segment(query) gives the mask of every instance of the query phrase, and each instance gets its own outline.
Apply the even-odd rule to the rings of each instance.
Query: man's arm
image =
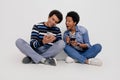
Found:
[[[43,45],[42,41],[43,37],[44,36],[39,34],[39,30],[37,25],[34,25],[31,33],[31,37],[30,46],[34,49],[35,49]]]
[[[62,40],[62,36],[61,32],[59,28],[56,28],[55,35],[56,33],[55,37],[57,38],[53,41],[55,42],[61,40]]]

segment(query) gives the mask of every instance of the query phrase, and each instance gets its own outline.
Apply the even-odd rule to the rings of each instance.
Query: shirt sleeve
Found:
[[[39,30],[37,25],[34,25],[31,33],[31,37],[30,46],[34,49],[36,49],[44,44],[42,42],[43,36],[41,35],[39,35],[39,31],[37,30]]]
[[[61,32],[59,28],[56,28],[57,32],[56,33],[56,40],[54,42],[61,40],[62,40],[62,36]]]
[[[83,40],[85,44],[87,44],[88,49],[91,45],[90,44],[88,33],[87,29],[83,35]]]

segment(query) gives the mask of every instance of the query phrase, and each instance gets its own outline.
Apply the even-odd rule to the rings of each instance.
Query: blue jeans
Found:
[[[85,62],[87,59],[96,57],[99,52],[101,51],[102,47],[100,44],[96,44],[92,46],[91,47],[84,51],[81,51],[77,50],[71,46],[70,45],[66,45],[66,47],[64,48],[64,52],[65,51],[67,55],[81,63],[85,63]]]
[[[25,41],[22,39],[17,39],[16,41],[16,45],[17,47],[21,52],[27,56],[28,56],[36,63],[38,63],[43,59],[51,57],[55,57],[58,53],[64,49],[65,45],[64,41],[62,40],[60,40],[56,42],[51,46],[45,46],[47,45],[39,47],[37,50],[38,51],[33,50],[29,44]]]

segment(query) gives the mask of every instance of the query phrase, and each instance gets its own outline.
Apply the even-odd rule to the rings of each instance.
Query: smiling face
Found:
[[[55,15],[50,16],[52,17],[48,17],[48,21],[44,24],[46,24],[46,26],[51,27],[55,26],[59,21],[59,18]]]
[[[75,28],[76,22],[73,21],[72,17],[66,17],[66,26],[68,30],[73,30],[71,29]]]

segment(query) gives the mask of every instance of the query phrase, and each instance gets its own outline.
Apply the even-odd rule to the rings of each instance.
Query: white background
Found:
[[[120,71],[120,61],[119,63],[120,57],[120,52],[118,46],[119,48],[120,42],[119,44],[120,39],[118,34],[120,34],[119,30],[120,24],[120,8],[119,10],[120,4],[119,6],[120,2],[119,0],[0,0],[0,38],[0,80],[53,80],[84,80],[120,80],[120,75],[119,77]],[[64,62],[59,61],[57,66],[53,67],[48,65],[38,64],[30,64],[26,65],[21,63],[21,61],[24,56],[16,47],[15,44],[15,40],[19,38],[22,38],[28,42],[29,42],[31,30],[34,24],[42,21],[46,21],[48,16],[48,14],[52,9],[57,9],[61,11],[64,16],[64,20],[58,25],[61,29],[63,33],[66,29],[65,24],[65,17],[68,11],[74,10],[74,11],[78,12],[81,18],[81,20],[79,24],[83,25],[88,29],[90,38],[91,44],[100,43],[102,44],[103,48],[99,55],[97,57],[101,59],[103,62],[103,66],[101,67],[79,64],[75,63],[71,64],[67,64]],[[65,57],[64,52],[63,53],[62,57]]]

